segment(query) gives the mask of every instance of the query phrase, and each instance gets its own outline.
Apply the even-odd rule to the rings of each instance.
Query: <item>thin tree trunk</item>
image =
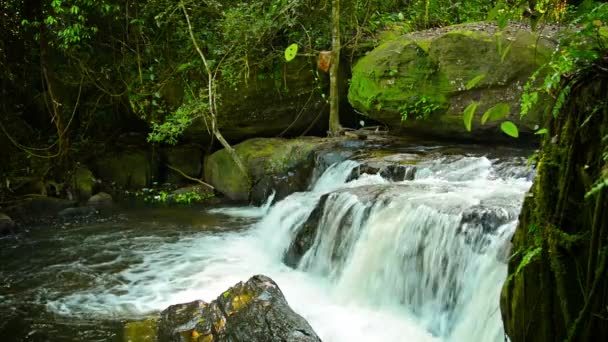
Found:
[[[187,22],[191,39],[195,48],[202,60],[208,76],[208,86],[209,110],[211,121],[211,126],[213,134],[225,149],[244,176],[248,178],[248,173],[242,162],[236,152],[232,147],[225,139],[217,127],[217,112],[215,92],[215,79],[206,59],[195,38],[189,16],[183,2],[179,2]]]
[[[332,0],[332,55],[330,69],[330,99],[329,97],[330,107],[329,126],[330,134],[335,135],[339,134],[341,128],[339,118],[339,92],[338,81],[340,52],[340,7],[339,9],[340,1],[338,0]]]

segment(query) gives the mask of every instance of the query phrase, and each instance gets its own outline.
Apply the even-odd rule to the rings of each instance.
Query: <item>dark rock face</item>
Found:
[[[73,207],[71,208],[67,208],[59,212],[58,215],[60,218],[67,219],[82,217],[89,217],[97,214],[99,212],[93,207]]]
[[[210,303],[199,301],[171,306],[162,312],[158,327],[158,341],[203,341],[207,342],[232,341],[264,342],[273,341],[301,342],[316,341],[320,340],[307,321],[290,308],[276,283],[271,279],[261,274],[253,277],[244,283],[240,282],[222,294],[215,300]]]

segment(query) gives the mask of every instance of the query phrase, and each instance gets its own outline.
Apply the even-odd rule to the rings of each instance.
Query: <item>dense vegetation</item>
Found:
[[[150,132],[149,141],[174,143],[193,120],[208,119],[210,94],[220,102],[251,79],[277,78],[285,63],[282,51],[293,42],[300,46],[300,54],[313,56],[331,47],[331,2],[326,0],[196,1],[95,1],[83,0],[23,1],[15,0],[2,2],[1,80],[3,146],[1,167],[4,180],[16,175],[14,170],[27,169],[42,176],[55,170],[61,174],[72,167],[78,153],[89,154],[100,147],[94,142],[122,132],[137,131]],[[339,20],[342,36],[342,59],[353,61],[358,47],[373,44],[373,34],[388,26],[397,25],[403,32],[458,23],[482,20],[491,17],[521,19],[529,4],[482,0],[461,2],[450,1],[357,0],[342,1]],[[207,71],[194,45],[197,41],[208,62],[209,70],[219,83],[210,93]],[[558,2],[538,1],[533,12],[549,14]],[[316,91],[327,97],[322,75],[314,70],[318,85]],[[190,16],[193,41],[185,15]]]
[[[226,121],[235,119],[221,104],[238,101],[248,84],[259,80],[271,83],[281,95],[290,91],[281,71],[287,68],[285,48],[297,45],[300,64],[313,81],[309,91],[338,109],[338,87],[327,88],[327,76],[316,66],[317,58],[332,50],[347,65],[345,75],[353,61],[376,44],[379,33],[389,28],[400,33],[491,19],[503,29],[509,20],[529,21],[533,29],[559,24],[564,30],[554,55],[525,85],[522,101],[523,116],[532,106],[542,103],[550,120],[536,132],[544,137],[542,150],[537,154],[539,179],[525,205],[521,223],[514,239],[514,255],[510,262],[510,275],[503,294],[503,315],[511,340],[586,340],[598,333],[607,339],[608,237],[606,230],[607,145],[608,41],[608,4],[591,1],[533,0],[529,1],[381,0],[319,0],[181,1],[159,0],[133,1],[103,0],[8,0],[0,3],[0,105],[0,202],[14,200],[17,183],[24,177],[40,179],[45,185],[53,183],[57,197],[65,195],[57,183],[67,182],[80,162],[123,144],[124,133],[141,132],[154,148],[188,141],[210,146],[208,153],[220,147],[212,145],[217,139],[224,147],[256,134],[222,136]],[[186,134],[195,121],[205,122],[203,134]],[[470,130],[474,108],[464,110],[464,124]],[[510,135],[517,136],[517,127],[508,124],[502,129]],[[328,124],[333,132],[340,126],[339,119]],[[286,127],[285,135],[301,134]],[[315,132],[323,135],[328,122]],[[328,111],[329,105],[318,110]]]

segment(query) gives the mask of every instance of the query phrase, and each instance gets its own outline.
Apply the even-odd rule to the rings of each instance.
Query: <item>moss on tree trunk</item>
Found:
[[[608,151],[608,107],[607,103],[608,85],[608,73],[605,66],[597,65],[576,75],[570,81],[572,91],[560,113],[549,125],[551,134],[546,137],[539,154],[538,173],[536,180],[523,206],[519,225],[513,238],[513,255],[509,263],[509,275],[502,291],[501,308],[506,332],[513,341],[573,341],[608,340],[608,277],[606,263],[608,248],[608,199],[605,187],[591,196],[586,196],[596,180],[606,178],[607,163],[604,157]]]

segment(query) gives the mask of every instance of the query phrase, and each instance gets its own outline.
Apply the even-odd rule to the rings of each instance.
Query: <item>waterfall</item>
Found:
[[[332,284],[332,295],[345,305],[358,304],[391,312],[406,311],[433,335],[443,340],[502,341],[504,337],[499,308],[499,293],[508,268],[500,255],[512,236],[524,194],[531,185],[529,174],[521,163],[507,167],[499,161],[481,157],[447,157],[422,163],[417,166],[416,177],[411,181],[390,182],[379,176],[364,175],[350,182],[345,181],[357,164],[349,161],[334,165],[323,174],[309,192],[293,194],[275,205],[259,223],[260,238],[271,238],[275,258],[285,254],[305,230],[312,230],[311,243],[296,265],[298,270],[326,279]]]

